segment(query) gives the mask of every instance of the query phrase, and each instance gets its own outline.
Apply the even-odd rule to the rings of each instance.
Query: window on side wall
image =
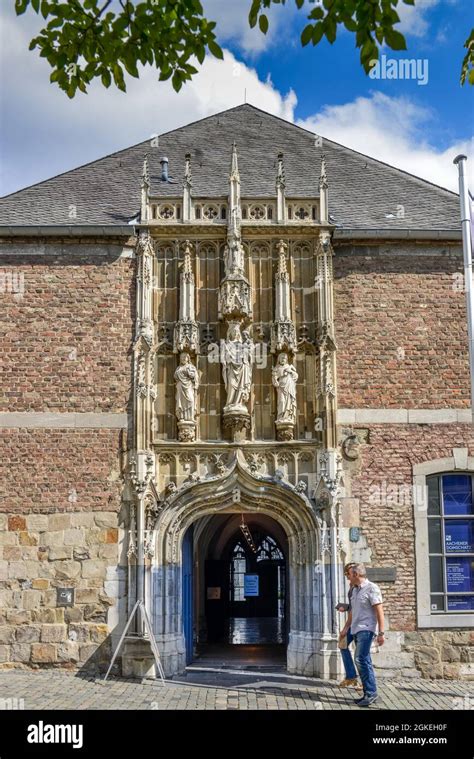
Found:
[[[428,527],[430,578],[430,608],[432,614],[467,613],[474,613],[474,474],[447,473],[427,477],[428,497]]]

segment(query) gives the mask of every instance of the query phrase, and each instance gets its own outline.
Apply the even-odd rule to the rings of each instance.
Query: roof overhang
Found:
[[[146,228],[167,231],[173,226],[173,231],[178,232],[177,225],[153,225],[136,223],[127,225],[4,225],[0,227],[0,237],[60,237],[64,236],[77,237],[87,236],[94,237],[129,237],[136,234],[138,230]],[[446,229],[440,230],[420,229],[354,228],[336,228],[333,233],[334,241],[367,240],[402,240],[410,239],[414,241],[431,240],[462,242],[462,229]],[[267,232],[277,231],[288,234],[298,231],[310,232],[322,227],[318,225],[264,225]],[[213,229],[212,225],[197,225],[194,221],[189,226],[199,227],[200,231],[209,231]],[[179,224],[179,231],[189,230],[188,224]],[[252,231],[250,225],[248,231]]]
[[[104,236],[109,237],[129,237],[136,233],[135,225],[132,224],[128,225],[34,225],[14,226],[16,225],[0,226],[0,237],[22,237],[71,236],[75,237],[84,236],[100,237]]]
[[[413,241],[424,240],[431,240],[462,241],[462,233],[461,228],[457,229],[436,230],[424,229],[411,229],[405,228],[397,229],[375,228],[337,228],[334,232],[334,241],[348,240],[393,239],[412,239]]]

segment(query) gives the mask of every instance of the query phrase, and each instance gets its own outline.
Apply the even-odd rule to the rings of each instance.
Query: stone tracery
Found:
[[[259,512],[271,515],[288,531],[293,581],[304,584],[303,576],[321,561],[323,569],[317,577],[317,586],[336,589],[337,553],[344,549],[337,532],[338,518],[337,504],[344,487],[330,476],[335,424],[335,348],[332,306],[332,252],[329,233],[315,218],[315,207],[327,214],[327,179],[324,164],[321,170],[321,198],[298,201],[288,197],[282,154],[277,161],[276,199],[246,199],[243,212],[236,144],[232,146],[228,199],[194,199],[190,156],[186,155],[182,201],[160,200],[161,217],[169,205],[172,209],[156,243],[148,232],[141,234],[139,280],[141,308],[137,316],[136,391],[143,412],[136,418],[142,431],[153,415],[152,402],[162,409],[161,437],[142,433],[136,438],[143,455],[157,457],[153,484],[160,496],[148,491],[138,497],[134,527],[130,535],[129,559],[139,561],[140,534],[143,538],[142,559],[173,573],[179,565],[182,538],[189,524],[206,513]],[[295,619],[288,659],[295,671],[304,671],[308,634]],[[306,419],[308,400],[326,421],[322,437],[298,430],[299,412]],[[329,603],[321,608],[318,631],[333,631],[335,620]],[[173,386],[178,435],[168,426],[170,380]],[[315,652],[320,638],[311,638],[314,671],[324,672],[326,666]],[[256,429],[256,408],[264,401],[271,423],[259,421]],[[326,531],[326,559],[319,539],[320,529]],[[177,220],[188,225],[186,237],[178,231]],[[157,213],[149,212],[150,226],[157,225]],[[309,295],[308,284],[310,270],[315,284]],[[225,242],[214,232],[219,226],[225,233]],[[150,371],[148,354],[158,357]],[[154,276],[154,261],[161,274]],[[239,490],[238,504],[232,496]],[[307,383],[314,373],[314,386]],[[318,447],[323,455],[316,462]],[[295,267],[306,267],[304,274]]]

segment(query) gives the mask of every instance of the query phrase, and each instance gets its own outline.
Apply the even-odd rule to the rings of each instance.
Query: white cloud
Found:
[[[405,97],[393,97],[377,92],[368,97],[360,97],[352,102],[336,106],[326,106],[318,113],[302,121],[298,121],[298,124],[320,135],[444,187],[457,191],[457,171],[451,160],[459,153],[472,153],[472,144],[467,141],[454,142],[442,151],[431,145],[424,139],[424,133],[433,115],[428,109],[422,108]]]
[[[197,76],[176,95],[169,82],[158,83],[156,71],[146,68],[138,80],[128,78],[126,95],[114,89],[105,90],[96,82],[87,96],[80,94],[71,102],[56,86],[49,83],[49,65],[35,54],[27,51],[33,19],[17,20],[11,12],[4,14],[2,55],[4,71],[7,63],[10,76],[3,76],[2,105],[4,193],[10,192],[146,139],[152,134],[166,131],[242,103],[246,94],[247,101],[289,121],[294,121],[297,98],[292,89],[285,95],[277,90],[269,77],[263,82],[254,69],[237,61],[234,55],[226,51],[224,62],[208,56]],[[440,149],[430,144],[426,138],[436,115],[405,98],[388,97],[380,92],[339,105],[325,105],[299,124],[340,143],[451,189],[457,189],[457,175],[451,159],[459,152],[471,153],[468,141],[453,143]]]
[[[269,20],[269,28],[266,35],[259,30],[258,26],[251,29],[249,25],[248,16],[251,5],[251,0],[203,0],[203,6],[206,17],[216,22],[216,32],[219,40],[224,44],[235,43],[243,53],[252,56],[262,52],[281,39],[282,28],[285,23],[286,28],[294,15],[294,4],[278,5],[274,4],[265,12]]]
[[[158,74],[154,69],[144,68],[139,80],[127,77],[127,94],[112,87],[107,91],[97,82],[92,84],[87,95],[79,93],[72,101],[49,80],[49,65],[34,53],[26,52],[31,34],[31,21],[25,24],[10,15],[4,18],[3,60],[14,76],[4,77],[2,112],[5,151],[2,160],[4,176],[2,195],[146,139],[152,134],[161,133],[214,113],[239,105],[245,100],[287,120],[293,120],[296,97],[293,91],[283,95],[275,88],[270,78],[262,82],[255,70],[238,61],[230,52],[225,51],[224,62],[208,55],[196,76],[177,95],[169,82],[158,82]]]
[[[432,8],[439,4],[440,0],[415,0],[415,5],[407,5],[403,3],[403,0],[399,0],[398,4],[395,10],[398,14],[400,18],[400,23],[396,25],[396,29],[405,35],[409,35],[418,37],[422,37],[426,35],[429,29],[429,22],[426,16]]]

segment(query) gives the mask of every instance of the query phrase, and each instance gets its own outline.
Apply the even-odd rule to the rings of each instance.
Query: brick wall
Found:
[[[58,413],[97,413],[96,428],[2,428],[2,456],[0,460],[0,666],[72,666],[97,667],[106,663],[110,653],[110,631],[116,626],[119,598],[125,598],[125,570],[119,565],[120,507],[123,484],[122,451],[127,447],[126,430],[109,428],[99,420],[101,412],[125,413],[130,410],[131,368],[130,349],[134,326],[134,259],[120,257],[124,245],[57,242],[36,245],[15,242],[8,257],[3,246],[0,268],[4,278],[1,297],[0,346],[3,362],[0,411]],[[57,605],[57,588],[74,588],[75,602],[72,608]],[[23,255],[13,255],[21,246]]]
[[[119,510],[122,485],[122,448],[126,446],[125,431],[105,429],[2,429],[2,455],[0,459],[0,511],[27,513],[36,512],[69,511]]]
[[[385,424],[369,426],[369,443],[361,446],[361,468],[359,473],[352,473],[351,480],[352,497],[359,499],[361,529],[371,551],[371,564],[378,567],[397,566],[397,579],[395,583],[381,583],[392,630],[413,631],[416,626],[414,518],[411,491],[413,480],[413,466],[422,462],[452,456],[452,447],[468,447],[470,457],[474,455],[474,429],[469,425],[444,424],[440,425],[394,425]],[[398,495],[392,486],[399,486]]]
[[[443,408],[469,408],[469,374],[466,307],[461,275],[463,268],[462,248],[458,246],[395,244],[366,246],[338,245],[335,252],[334,266],[335,286],[335,316],[338,351],[338,403],[340,408]]]
[[[5,282],[1,296],[0,333],[0,355],[3,362],[0,411],[115,412],[126,410],[131,382],[130,345],[132,340],[134,297],[134,260],[118,257],[124,246],[73,246],[50,244],[41,255],[7,256],[3,245],[0,267]]]

